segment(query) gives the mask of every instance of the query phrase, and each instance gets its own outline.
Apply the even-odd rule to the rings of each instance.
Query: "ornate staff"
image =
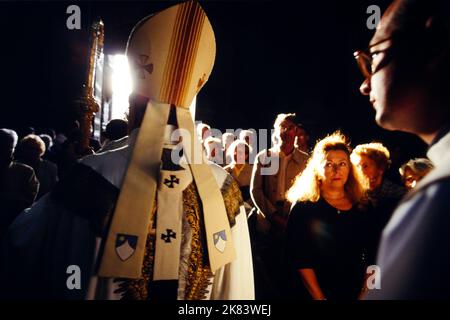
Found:
[[[92,125],[94,116],[100,109],[100,103],[99,99],[95,97],[94,93],[95,87],[95,80],[98,62],[103,52],[104,40],[104,25],[102,20],[93,23],[90,34],[91,42],[86,81],[83,92],[83,96],[77,101],[80,105],[79,111],[80,113],[80,129],[82,133],[82,139],[80,143],[80,148],[83,154],[87,153],[91,153],[90,146],[90,138],[92,134]]]

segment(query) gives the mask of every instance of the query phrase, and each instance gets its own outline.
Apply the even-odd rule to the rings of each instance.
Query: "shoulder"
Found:
[[[231,174],[233,169],[233,165],[231,164],[226,165],[228,166],[223,167],[223,168],[227,173]]]
[[[211,162],[207,164],[211,169],[211,171],[217,182],[222,192],[222,194],[229,192],[230,189],[235,189],[239,190],[239,188],[233,177],[222,167],[214,163]]]
[[[118,149],[112,150],[101,153],[90,155],[83,158],[80,162],[95,169],[102,167],[106,164],[114,165],[112,164],[122,163],[127,161],[127,147]]]
[[[31,167],[25,164],[17,162],[12,162],[12,163],[10,167],[10,172],[24,176],[26,176],[30,177],[35,175],[34,169]]]
[[[429,187],[437,184],[441,185],[445,185],[446,183],[450,178],[450,165],[441,166],[437,166],[417,184],[417,186],[407,195],[409,196],[418,192]],[[450,161],[450,155],[447,160]]]
[[[271,158],[275,157],[278,154],[271,149],[264,149],[257,154],[255,158],[255,164],[262,166],[268,166],[270,163]]]
[[[55,171],[57,170],[57,166],[53,162],[43,159],[40,163],[40,168],[45,168],[43,169],[51,171]]]
[[[273,151],[270,150],[272,149],[265,149],[261,151],[256,155],[256,157],[257,159],[266,158],[271,156],[273,152]]]
[[[231,226],[234,226],[236,217],[240,212],[240,208],[243,204],[243,199],[239,187],[236,182],[231,175],[226,172],[223,168],[216,164],[212,163],[208,163],[215,178],[219,186],[224,202],[226,210],[229,220]]]
[[[211,171],[219,186],[219,187],[222,191],[223,192],[229,188],[233,185],[237,185],[233,177],[222,167],[212,162],[209,162],[208,165],[211,169]]]
[[[317,210],[320,206],[320,199],[319,202],[315,202],[307,201],[298,202],[293,206],[290,214],[290,218],[295,219],[302,219],[309,218],[314,215]]]
[[[128,162],[128,158],[130,153],[129,147],[122,147],[124,148],[116,149],[111,151],[107,151],[103,153],[91,155],[87,156],[80,160],[80,163],[84,165],[89,167],[101,175],[108,180],[114,185],[119,188],[120,188],[122,182],[123,176],[126,170]]]
[[[103,153],[109,151],[118,149],[124,147],[128,145],[128,142],[129,136],[125,136],[117,140],[110,141],[97,152],[99,153]]]
[[[308,201],[299,201],[294,205],[292,210],[306,210],[310,211],[320,206],[322,201],[320,200],[316,202]]]
[[[225,183],[228,178],[232,178],[231,177],[227,171],[222,167],[212,162],[208,162],[207,164],[210,168],[219,186],[221,186]]]
[[[386,229],[391,230],[396,230],[403,229],[407,225],[410,230],[412,225],[423,230],[440,230],[448,234],[448,225],[450,225],[450,215],[448,215],[448,209],[450,206],[450,177],[443,179],[437,180],[424,186],[418,190],[414,190],[407,195],[401,202],[395,211]]]
[[[447,193],[450,192],[450,175],[447,176],[443,176],[436,179],[430,180],[425,183],[421,183],[415,188],[408,193],[403,199],[402,204],[404,203],[418,201],[419,199],[424,200],[432,200],[436,202],[436,204],[445,202],[446,203],[450,202],[450,198]]]
[[[316,218],[317,214],[315,208],[318,204],[308,201],[306,202],[297,202],[293,207],[289,216],[287,228],[289,236],[294,236],[301,230],[305,231],[308,230],[312,223]]]
[[[410,199],[413,200],[416,196],[418,199],[421,194],[423,196],[419,198],[424,198],[429,204],[433,204],[436,208],[443,205],[450,205],[450,196],[449,198],[450,190],[450,176],[437,180],[431,183],[417,191],[417,193],[412,195]],[[447,211],[449,207],[441,207],[441,210]]]
[[[296,148],[295,147],[293,154],[293,158],[296,162],[301,163],[305,162],[309,157],[309,154]]]
[[[383,184],[382,188],[383,188],[385,192],[387,197],[394,198],[400,198],[406,193],[406,189],[404,187],[397,184],[386,178],[383,180]]]

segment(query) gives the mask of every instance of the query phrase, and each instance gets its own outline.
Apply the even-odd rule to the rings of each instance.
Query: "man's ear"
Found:
[[[443,64],[447,65],[450,58],[450,31],[449,27],[446,22],[439,18],[434,16],[432,16],[427,19],[425,23],[426,37],[425,49],[426,53],[426,58],[428,61],[428,66],[433,69],[441,67]]]

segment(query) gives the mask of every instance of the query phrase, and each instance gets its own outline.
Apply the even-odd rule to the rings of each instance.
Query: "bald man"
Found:
[[[450,299],[450,252],[447,248],[450,238],[450,142],[450,0],[399,0],[393,2],[382,18],[367,52],[357,51],[355,55],[365,79],[360,89],[362,94],[368,96],[376,112],[376,122],[382,127],[389,130],[399,130],[416,134],[430,145],[428,156],[436,165],[435,169],[402,201],[384,230],[377,260],[381,276],[381,288],[369,290],[367,299]]]

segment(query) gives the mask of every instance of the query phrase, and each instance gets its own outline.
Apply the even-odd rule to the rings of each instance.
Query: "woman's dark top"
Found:
[[[296,274],[300,278],[298,270],[310,268],[314,270],[320,287],[328,300],[335,299],[357,299],[363,284],[366,265],[366,236],[367,225],[366,212],[355,206],[349,210],[339,210],[327,203],[323,198],[316,203],[308,202],[297,203],[290,214],[287,229],[287,250],[288,264],[292,275]]]

